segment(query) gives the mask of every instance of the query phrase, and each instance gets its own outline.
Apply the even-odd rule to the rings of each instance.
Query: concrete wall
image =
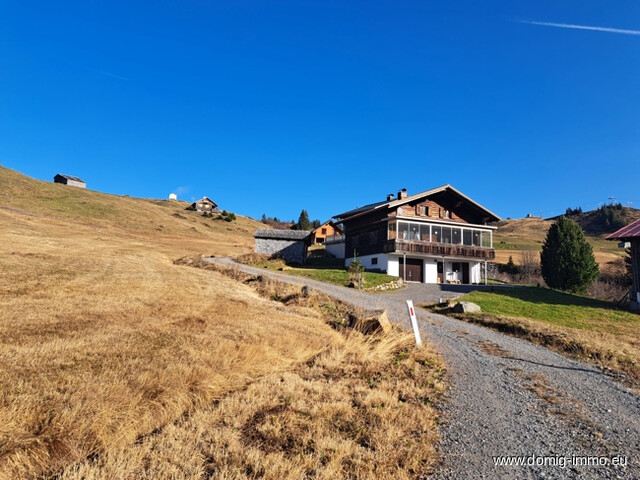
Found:
[[[390,275],[397,275],[397,273],[389,273],[389,264],[388,266],[389,256],[386,254],[375,254],[359,257],[356,258],[361,261],[366,270],[380,270],[386,272]],[[348,266],[354,259],[349,257],[345,262],[345,266]],[[377,263],[373,264],[373,259],[377,259]]]
[[[306,246],[303,240],[264,239],[262,238],[256,238],[255,249],[256,253],[282,257],[285,261],[293,263],[303,263],[306,259]]]
[[[333,255],[337,258],[345,259],[345,241],[342,242],[337,242],[333,243],[325,242],[325,248],[327,252]]]

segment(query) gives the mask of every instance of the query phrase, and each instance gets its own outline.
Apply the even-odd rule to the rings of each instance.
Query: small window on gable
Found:
[[[417,208],[417,214],[421,216],[428,216],[429,214],[429,210],[428,206],[424,205],[418,205]]]
[[[325,235],[327,234],[327,230],[326,228],[322,228],[321,231],[322,234]]]
[[[450,213],[451,212],[445,209],[443,211],[443,218],[451,218]]]
[[[372,257],[371,260],[371,264],[373,265],[377,265],[378,263],[378,258],[376,257]]]

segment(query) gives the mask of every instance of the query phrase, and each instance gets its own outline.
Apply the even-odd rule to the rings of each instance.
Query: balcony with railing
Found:
[[[385,242],[383,249],[385,253],[410,253],[430,255],[450,257],[459,257],[474,258],[486,260],[491,260],[495,259],[495,250],[492,248],[445,243],[392,239]]]

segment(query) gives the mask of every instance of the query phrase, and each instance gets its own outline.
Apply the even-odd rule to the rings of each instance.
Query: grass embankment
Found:
[[[444,389],[441,364],[429,349],[415,349],[410,333],[395,329],[388,334],[364,336],[353,330],[341,329],[342,333],[311,359],[285,372],[275,372],[169,426],[159,433],[123,450],[89,460],[64,471],[60,478],[65,480],[115,478],[192,478],[264,478],[269,479],[332,478],[416,478],[430,471],[437,457],[434,452],[437,430],[432,404],[438,400]],[[279,299],[290,310],[301,315],[322,313],[326,321],[337,321],[347,313],[346,307],[315,291],[303,296],[298,288],[224,269],[226,274],[256,288],[262,296]],[[195,262],[196,266],[210,270],[219,270],[212,265]]]
[[[521,287],[496,289],[492,292],[474,291],[459,300],[474,302],[481,306],[483,314],[453,314],[458,318],[486,326],[527,339],[573,357],[593,363],[624,375],[627,382],[635,388],[640,387],[640,315],[617,309],[613,303],[556,291],[545,288]]]
[[[88,472],[97,471],[93,478],[198,478],[194,469],[211,473],[210,462],[226,463],[225,456],[240,455],[232,439],[233,427],[222,431],[221,422],[241,421],[218,407],[244,401],[247,415],[261,402],[276,401],[269,380],[315,362],[321,354],[350,355],[347,341],[311,310],[293,309],[259,296],[254,289],[219,274],[173,264],[174,259],[193,254],[239,255],[251,251],[257,222],[241,217],[230,223],[201,218],[196,212],[184,212],[185,204],[118,197],[30,179],[0,167],[0,362],[0,479],[92,478]],[[248,461],[262,463],[266,476],[276,477],[280,464],[256,447]],[[255,476],[248,467],[231,476],[237,478]],[[384,459],[370,453],[371,465]],[[189,428],[198,429],[206,438],[197,437]],[[273,455],[289,458],[289,449]],[[333,435],[339,444],[340,429]],[[212,423],[199,422],[206,416]]]
[[[294,266],[288,266],[283,260],[275,259],[268,259],[264,256],[253,254],[249,254],[238,257],[237,260],[242,263],[260,268],[283,271],[289,274],[299,276],[337,285],[348,287],[351,283],[350,274],[346,268],[335,265],[324,265],[320,264],[308,267]],[[392,282],[397,281],[398,277],[388,275],[374,272],[364,272],[362,276],[362,285],[364,289],[372,288]]]

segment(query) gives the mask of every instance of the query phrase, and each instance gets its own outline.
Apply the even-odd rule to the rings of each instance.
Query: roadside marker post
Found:
[[[416,317],[414,308],[412,300],[408,300],[406,301],[409,313],[414,334],[416,343],[419,347],[422,343]]]

